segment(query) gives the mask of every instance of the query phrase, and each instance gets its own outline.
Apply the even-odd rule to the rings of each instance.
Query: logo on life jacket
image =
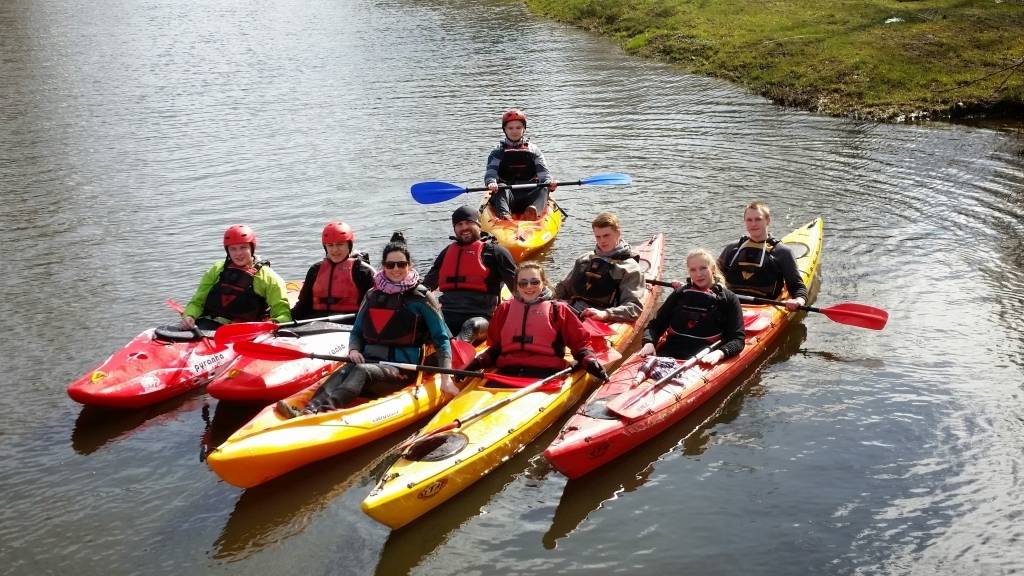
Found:
[[[396,310],[383,308],[368,308],[367,313],[376,334],[377,333],[381,333],[394,316]]]

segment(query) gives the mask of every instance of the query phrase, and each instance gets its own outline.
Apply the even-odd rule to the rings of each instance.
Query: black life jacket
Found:
[[[251,268],[242,268],[235,266],[228,258],[218,279],[210,290],[204,303],[203,315],[210,317],[223,317],[235,322],[258,321],[269,318],[269,306],[267,300],[254,291],[254,277],[263,266],[271,264],[268,260],[255,261]]]
[[[755,242],[745,236],[740,239],[737,247],[728,258],[722,271],[729,287],[734,293],[773,299],[780,295],[784,283],[783,272],[773,252],[779,241],[769,236],[764,242]]]
[[[720,340],[724,322],[720,307],[725,301],[723,287],[719,284],[714,284],[709,292],[695,288],[688,282],[678,293],[664,340],[658,348],[660,354],[681,358],[690,356],[708,345]]]
[[[371,345],[398,346],[418,346],[426,342],[429,336],[429,332],[423,317],[407,308],[406,304],[416,301],[426,302],[428,291],[421,283],[414,288],[397,294],[390,294],[374,289],[366,294],[364,304],[367,308],[362,324],[362,335],[365,342]]]
[[[577,275],[572,287],[573,293],[571,303],[582,301],[593,307],[606,308],[611,306],[618,301],[620,290],[619,281],[612,277],[611,272],[615,265],[626,261],[622,259],[616,259],[594,255],[583,273]],[[639,261],[639,257],[631,256],[629,257]]]
[[[529,149],[528,142],[524,139],[519,145],[509,145],[507,141],[503,142],[504,149],[497,172],[499,182],[507,184],[522,184],[536,181],[537,175],[535,156]]]

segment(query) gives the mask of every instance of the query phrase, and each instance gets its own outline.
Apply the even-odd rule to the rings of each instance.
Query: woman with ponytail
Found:
[[[437,367],[451,368],[450,334],[441,315],[439,303],[420,282],[420,277],[413,265],[404,236],[396,231],[382,253],[381,270],[374,275],[374,286],[366,295],[355,319],[349,343],[350,363],[330,376],[318,390],[301,413],[310,414],[343,408],[365,392],[380,396],[396,391],[415,380],[416,374],[376,363],[383,360],[403,363],[420,364],[423,359],[423,345],[429,341],[434,345]],[[300,413],[283,401],[276,406],[281,414],[291,418]],[[447,393],[457,392],[448,375],[441,375],[441,388]]]

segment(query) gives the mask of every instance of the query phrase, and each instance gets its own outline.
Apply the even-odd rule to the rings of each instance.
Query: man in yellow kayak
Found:
[[[555,190],[557,182],[550,177],[542,151],[526,137],[526,116],[520,109],[510,109],[502,114],[502,127],[505,137],[489,154],[483,183],[491,190],[488,201],[498,219],[511,219],[513,214],[522,214],[523,220],[537,220],[546,207],[549,193]],[[514,184],[536,183],[538,187],[526,190],[513,190],[499,187],[499,184],[515,185]]]
[[[256,235],[248,225],[236,224],[227,228],[222,239],[227,258],[217,262],[204,274],[194,295],[183,311],[181,325],[183,329],[190,330],[198,324],[200,329],[212,330],[225,323],[244,321],[259,321],[269,318],[279,323],[292,322],[285,283],[281,277],[271,269],[269,260],[255,260]]]
[[[644,274],[639,264],[639,254],[622,239],[619,221],[616,215],[610,212],[601,212],[592,222],[592,228],[596,243],[595,250],[578,258],[569,273],[555,288],[555,297],[569,302],[583,319],[591,318],[607,322],[633,322],[641,315],[643,308],[642,302],[646,290]]]
[[[508,250],[481,233],[479,211],[469,206],[461,206],[452,213],[452,223],[454,231],[453,242],[438,255],[422,283],[428,288],[441,291],[440,302],[444,318],[450,332],[460,339],[472,343],[480,341],[486,337],[489,320],[500,299],[501,288],[503,283],[514,293],[516,264]]]
[[[772,299],[779,298],[784,285],[788,290],[790,298],[783,301],[788,311],[794,311],[805,304],[808,292],[799,272],[791,250],[769,234],[768,227],[771,221],[770,211],[767,205],[761,202],[752,202],[744,209],[744,219],[747,235],[725,247],[718,259],[718,266],[726,278],[728,287],[737,294]]]

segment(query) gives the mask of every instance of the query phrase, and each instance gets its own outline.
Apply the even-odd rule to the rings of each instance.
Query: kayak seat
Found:
[[[280,329],[276,331],[275,335],[279,336],[300,338],[304,336],[308,336],[336,332],[350,332],[353,326],[319,321],[284,329]]]
[[[193,330],[183,330],[179,327],[175,325],[160,326],[154,329],[154,336],[161,340],[172,342],[185,342],[197,340],[199,339]],[[200,330],[203,336],[207,338],[213,338],[215,332]]]

